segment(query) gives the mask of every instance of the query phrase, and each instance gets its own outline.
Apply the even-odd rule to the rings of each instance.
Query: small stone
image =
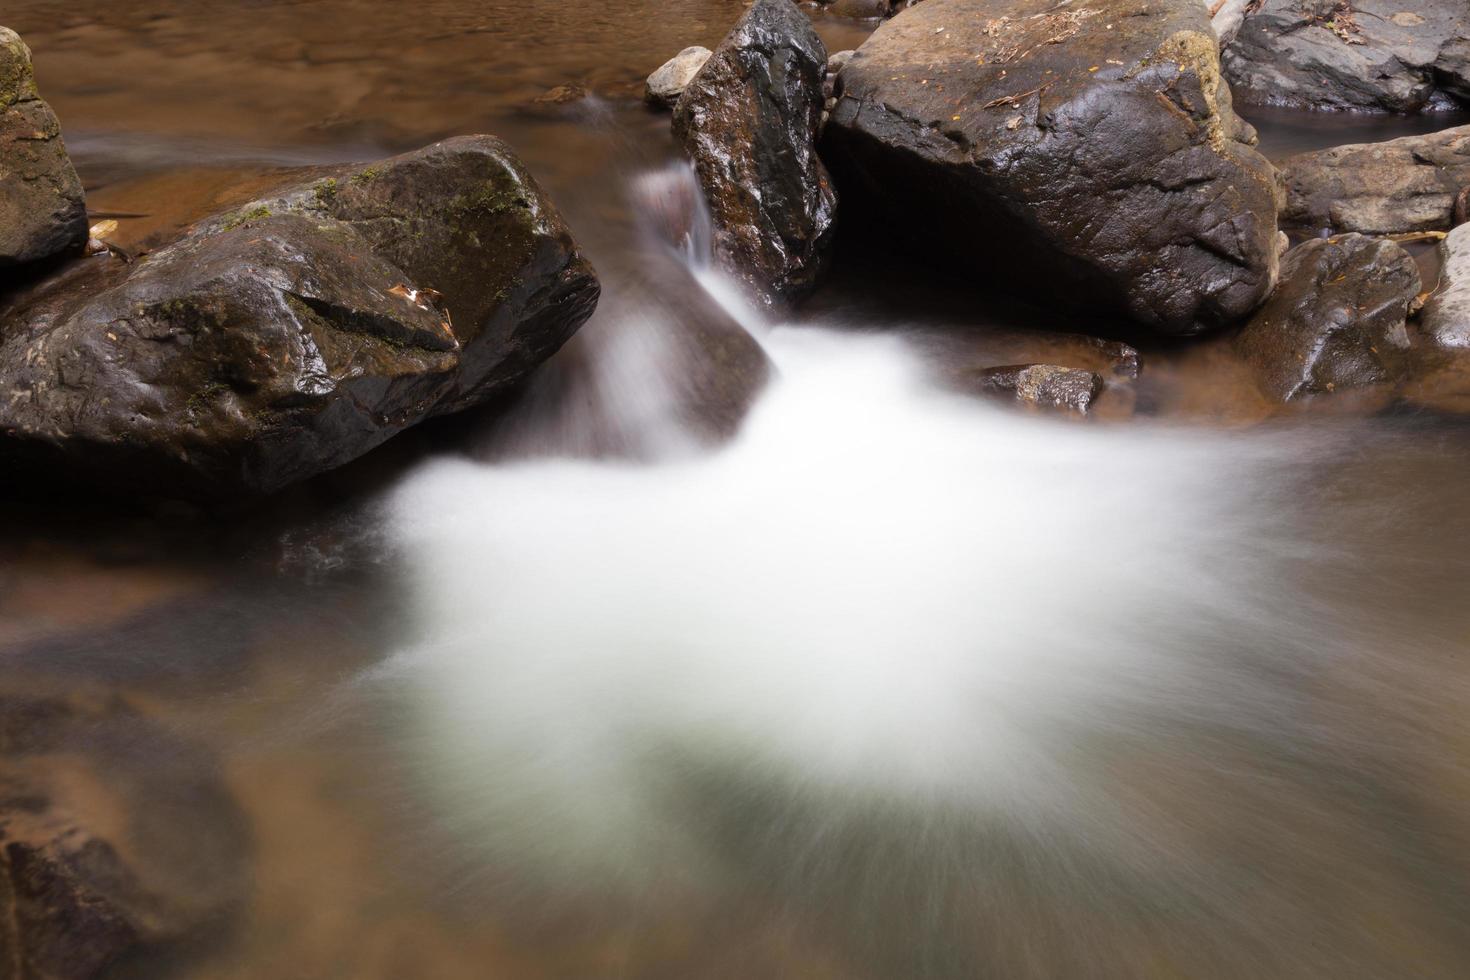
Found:
[[[713,52],[699,45],[686,48],[647,77],[644,100],[652,105],[665,108],[672,108],[689,84],[702,68]]]
[[[976,380],[982,393],[1009,397],[1022,404],[1037,408],[1086,415],[1092,403],[1103,390],[1103,379],[1093,372],[1048,364],[994,366],[977,372]]]
[[[827,73],[830,75],[835,75],[841,72],[841,71],[857,52],[853,49],[847,49],[830,54],[827,60]]]
[[[560,106],[579,101],[586,98],[589,94],[587,89],[583,86],[578,84],[567,84],[554,87],[543,94],[532,100],[534,104],[542,106]]]

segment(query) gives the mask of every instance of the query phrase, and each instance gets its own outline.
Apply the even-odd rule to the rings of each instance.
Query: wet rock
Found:
[[[1240,29],[1247,12],[1254,0],[1201,0],[1211,15],[1211,24],[1222,47],[1233,41]]]
[[[39,95],[35,84],[30,51],[18,35],[7,28],[0,27],[0,274],[9,267],[50,257],[69,249],[78,249],[87,242],[87,222],[82,185],[66,153],[57,117]]]
[[[828,76],[837,76],[856,53],[854,49],[847,49],[830,54],[827,61],[826,71]]]
[[[1438,346],[1459,349],[1470,348],[1470,225],[1460,225],[1449,234],[1439,247],[1440,279],[1437,287],[1426,302],[1420,315],[1420,329],[1424,336]]]
[[[1411,136],[1377,143],[1345,145],[1290,157],[1279,164],[1286,197],[1282,214],[1282,223],[1309,230],[1353,231],[1368,234],[1387,234],[1450,229],[1457,195],[1470,183],[1470,126],[1462,126],[1420,136]]]
[[[370,166],[344,170],[202,223],[183,238],[130,266],[105,255],[94,258],[25,296],[3,315],[12,326],[0,341],[0,376],[10,397],[0,403],[0,473],[105,472],[119,488],[211,494],[270,491],[345,463],[425,418],[479,404],[519,379],[557,350],[593,311],[598,283],[556,211],[503,143],[489,137],[462,137]]]
[[[1435,66],[1436,82],[1445,93],[1470,106],[1470,15],[1467,15],[1467,25],[1462,26],[1462,36],[1450,40],[1441,48]]]
[[[927,0],[880,26],[842,71],[840,96],[824,135],[823,152],[848,197],[931,256],[985,280],[1010,282],[1034,295],[1123,312],[1163,334],[1192,334],[1238,320],[1259,305],[1276,281],[1276,200],[1272,167],[1245,140],[1218,68],[1217,44],[1198,0],[1170,0],[1141,7],[1125,0],[1101,0],[1072,10],[1041,0]]]
[[[1283,259],[1280,285],[1271,298],[1234,338],[1234,346],[1251,368],[1262,392],[1279,403],[1354,389],[1391,387],[1406,378],[1410,340],[1406,325],[1409,310],[1422,285],[1416,262],[1402,247],[1391,241],[1350,234],[1338,238],[1312,240],[1290,250]]]
[[[122,960],[189,940],[226,923],[245,901],[247,884],[245,861],[249,843],[242,815],[221,785],[207,756],[144,720],[114,697],[0,692],[0,953],[0,976],[17,980],[84,980],[106,974]]]
[[[1029,406],[1085,415],[1103,389],[1103,379],[1093,372],[1046,364],[989,367],[977,373],[974,380],[977,387],[983,393],[1003,396]]]
[[[564,106],[584,100],[590,95],[587,88],[580,84],[573,83],[555,86],[532,100],[533,105],[544,107]]]
[[[1470,82],[1465,60],[1465,39],[1470,33],[1470,7],[1462,0],[1422,0],[1413,4],[1398,0],[1266,0],[1246,16],[1234,40],[1225,48],[1223,69],[1241,102],[1315,109],[1347,109],[1404,112],[1446,107],[1450,96],[1464,97]]]
[[[745,284],[752,296],[766,304],[796,302],[815,285],[830,247],[838,198],[814,147],[823,105],[822,88],[827,53],[806,16],[789,0],[756,0],[693,80],[675,108],[674,129],[694,164],[714,222],[713,251],[717,261]]]
[[[672,108],[712,54],[710,50],[701,46],[691,46],[683,50],[647,77],[645,91],[645,100],[652,105],[664,108]]]

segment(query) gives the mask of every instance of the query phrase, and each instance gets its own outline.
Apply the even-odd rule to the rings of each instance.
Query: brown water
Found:
[[[636,101],[646,72],[687,44],[714,45],[743,7],[737,0],[464,2],[12,3],[3,16],[35,49],[42,88],[61,116],[95,210],[120,213],[122,243],[147,246],[203,212],[250,197],[278,168],[380,156],[457,132],[491,131],[510,139],[554,195],[603,275],[607,296],[597,316],[504,420],[471,419],[408,435],[361,463],[249,513],[206,515],[172,504],[138,510],[100,486],[84,506],[10,505],[0,524],[0,662],[9,685],[60,683],[118,692],[172,733],[206,750],[248,827],[246,905],[231,927],[117,971],[131,977],[1462,977],[1470,962],[1470,516],[1470,430],[1435,416],[1271,418],[1218,345],[1144,350],[1144,376],[1110,381],[1094,425],[1064,425],[1001,413],[952,393],[943,379],[956,368],[1078,353],[1043,331],[1100,329],[935,277],[892,256],[848,254],[797,323],[758,328],[782,374],[734,446],[710,454],[677,437],[682,409],[656,397],[672,371],[667,338],[709,302],[675,256],[641,234],[631,184],[674,158],[666,123]],[[1320,119],[1271,119],[1261,128],[1270,153],[1338,142]],[[594,98],[558,109],[531,105],[546,88],[584,84]],[[830,48],[855,45],[863,26],[820,20]]]

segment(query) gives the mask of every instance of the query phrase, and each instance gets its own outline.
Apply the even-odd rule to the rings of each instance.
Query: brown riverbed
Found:
[[[638,102],[645,74],[686,44],[714,45],[744,7],[738,0],[529,1],[11,2],[2,17],[32,45],[42,90],[61,118],[94,210],[119,215],[119,243],[145,249],[201,215],[248,200],[286,169],[378,157],[459,132],[493,132],[511,141],[561,206],[608,284],[610,301],[562,357],[562,369],[615,355],[633,365],[600,386],[564,388],[588,406],[511,405],[515,427],[480,417],[412,434],[357,465],[261,507],[219,516],[174,503],[138,506],[118,487],[85,488],[65,507],[12,503],[0,519],[0,667],[15,684],[100,686],[210,755],[248,826],[246,907],[193,945],[118,967],[135,978],[826,977],[1463,977],[1470,960],[1470,517],[1470,428],[1420,407],[1366,420],[1345,409],[1273,417],[1222,344],[1146,345],[1139,379],[1113,378],[1092,423],[1034,430],[1035,449],[949,466],[977,446],[1009,444],[1013,424],[898,393],[864,398],[862,363],[830,389],[848,419],[877,403],[870,442],[856,426],[851,457],[807,472],[760,441],[735,447],[726,477],[669,497],[677,525],[639,503],[681,483],[685,461],[595,472],[563,516],[544,517],[536,502],[561,492],[557,474],[518,476],[517,458],[579,453],[578,425],[625,433],[649,350],[616,342],[693,285],[640,237],[628,182],[674,158],[666,121]],[[848,254],[799,319],[772,337],[794,385],[812,377],[802,330],[855,343],[902,337],[937,399],[952,368],[1078,355],[1050,332],[1116,331],[1116,324],[1070,320],[885,254]],[[970,772],[962,731],[912,712],[901,682],[858,708],[821,674],[909,664],[944,688],[972,683],[967,659],[1025,664],[1065,637],[1073,672],[1110,694],[1075,693],[1086,725],[1073,731],[1044,674],[1017,724],[1062,774],[1031,786],[1024,761]],[[497,459],[455,495],[422,498],[463,520],[465,546],[415,557],[380,497],[414,481],[426,454]],[[1258,119],[1270,155],[1421,130],[1426,121],[1266,114]],[[1038,610],[1020,632],[943,629],[994,597]],[[497,604],[504,566],[566,601],[540,614]],[[705,710],[691,719],[664,704],[622,712],[665,683]],[[741,581],[773,582],[810,562],[811,603]],[[856,45],[868,26],[819,18],[829,49]],[[742,507],[779,465],[794,469],[766,509]],[[648,571],[688,539],[705,545],[672,577]],[[532,100],[566,83],[586,86],[591,98],[551,108]],[[919,784],[881,749],[914,738],[913,766],[933,779]],[[825,752],[844,739],[879,749],[837,769]],[[567,562],[556,575],[520,559],[554,543]],[[486,730],[467,694],[524,724]],[[933,477],[916,494],[883,483],[904,468]],[[883,530],[931,512],[911,547]],[[942,500],[923,491],[958,473],[969,483]],[[957,434],[911,455],[926,424]],[[1111,691],[1118,676],[1150,694],[1144,705]],[[763,521],[791,500],[808,502],[782,525]],[[821,404],[792,401],[792,417],[822,419]],[[431,598],[439,587],[465,599],[448,613]],[[603,641],[630,665],[603,673]],[[474,664],[435,658],[470,642]],[[864,634],[865,606],[891,610]],[[618,579],[645,586],[610,604]],[[991,711],[1005,696],[982,694],[972,710]]]

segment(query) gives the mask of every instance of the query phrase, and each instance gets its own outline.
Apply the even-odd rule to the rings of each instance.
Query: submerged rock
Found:
[[[806,16],[789,0],[756,0],[693,80],[675,108],[675,131],[693,162],[714,222],[713,251],[717,262],[742,281],[755,298],[767,304],[794,302],[815,286],[831,245],[837,198],[825,169],[814,147],[823,105],[822,84],[827,62],[826,51]]]
[[[895,0],[819,0],[824,9],[833,15],[861,19],[870,19],[891,16],[895,11]]]
[[[0,470],[4,472],[101,471],[126,486],[194,493],[268,492],[340,465],[427,417],[482,403],[554,353],[591,314],[599,284],[556,211],[504,144],[490,137],[465,137],[305,184],[203,223],[180,240],[131,266],[100,255],[28,295],[3,314],[10,327],[0,339],[0,376],[11,396],[0,403]]]
[[[647,77],[644,100],[653,105],[665,108],[673,107],[693,79],[711,56],[712,52],[701,46],[692,46],[686,48]]]
[[[1046,364],[989,367],[976,374],[975,381],[980,391],[1012,399],[1024,405],[1085,415],[1103,388],[1103,379],[1094,372]]]
[[[1470,31],[1470,6],[1463,0],[1303,0],[1263,0],[1244,20],[1224,54],[1225,74],[1241,102],[1315,109],[1348,109],[1405,112],[1448,107],[1450,95],[1464,99],[1470,86],[1465,47]]]
[[[124,958],[188,939],[227,921],[244,903],[247,885],[245,858],[249,846],[244,819],[201,752],[148,723],[114,697],[0,692],[0,953],[0,976],[17,980],[88,980],[105,975]]]
[[[1073,9],[1042,0],[927,0],[882,25],[841,71],[839,99],[826,129],[823,151],[849,199],[907,235],[920,249],[979,278],[1008,280],[1048,298],[1118,310],[1164,334],[1192,334],[1238,320],[1259,305],[1274,284],[1277,265],[1275,176],[1269,162],[1242,142],[1250,137],[1233,112],[1206,11],[1196,0],[1167,0],[1142,7],[1124,0],[1103,0]]]
[[[1457,194],[1470,184],[1470,126],[1462,126],[1420,136],[1411,136],[1377,143],[1345,145],[1292,156],[1279,164],[1286,196],[1282,217],[1283,223],[1311,230],[1353,231],[1368,234],[1388,234],[1451,228]]]
[[[82,186],[64,146],[57,117],[37,92],[29,49],[15,32],[0,26],[0,274],[8,267],[43,259],[86,244],[88,227]]]
[[[1425,304],[1420,316],[1420,330],[1428,340],[1441,347],[1470,350],[1470,225],[1460,225],[1449,234],[1439,247],[1440,282]]]
[[[1273,296],[1234,338],[1234,345],[1254,373],[1260,390],[1274,401],[1284,402],[1354,389],[1392,386],[1403,380],[1409,371],[1407,317],[1422,284],[1416,262],[1402,247],[1391,241],[1350,234],[1334,239],[1312,240],[1290,250],[1282,261],[1281,283]]]

